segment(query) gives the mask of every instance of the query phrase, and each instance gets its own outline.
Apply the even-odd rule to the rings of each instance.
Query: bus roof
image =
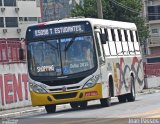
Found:
[[[43,25],[57,24],[69,22],[74,22],[85,21],[89,21],[92,25],[96,26],[105,27],[120,28],[127,29],[137,30],[137,28],[135,24],[134,23],[126,22],[119,21],[107,20],[103,19],[89,18],[68,18],[66,19],[58,20],[45,22],[37,24],[32,25],[32,26]]]

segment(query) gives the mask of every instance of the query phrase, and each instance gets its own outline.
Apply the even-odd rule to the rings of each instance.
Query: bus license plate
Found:
[[[97,91],[93,91],[91,92],[87,92],[86,91],[85,96],[97,96],[98,95]]]

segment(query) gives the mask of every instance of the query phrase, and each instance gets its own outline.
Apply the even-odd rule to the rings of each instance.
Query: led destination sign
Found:
[[[52,36],[53,35],[66,34],[78,32],[80,33],[81,31],[81,33],[85,32],[85,30],[84,25],[73,25],[71,26],[58,27],[54,27],[41,29],[34,30],[34,34],[33,32],[35,39],[37,37]]]

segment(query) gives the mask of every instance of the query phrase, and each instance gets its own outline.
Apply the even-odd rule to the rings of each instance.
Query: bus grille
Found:
[[[76,92],[72,93],[62,94],[53,95],[54,98],[57,99],[63,99],[72,98],[76,97],[77,93],[78,92]]]
[[[69,85],[78,83],[86,77],[80,77],[78,78],[68,79],[64,79],[52,81],[43,81],[41,82],[49,86],[56,86]]]
[[[67,87],[67,90],[74,90],[80,88],[80,86],[76,86],[72,87]],[[64,89],[62,88],[58,88],[56,89],[50,89],[48,90],[53,92],[56,91],[62,91]]]

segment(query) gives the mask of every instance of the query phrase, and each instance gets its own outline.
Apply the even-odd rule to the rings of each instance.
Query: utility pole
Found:
[[[97,13],[98,11],[97,15],[98,13],[98,18],[103,19],[102,4],[101,0],[96,0],[97,4]]]
[[[149,28],[150,31],[150,26],[148,16],[148,12],[147,7],[148,5],[147,4],[148,0],[142,0],[143,4],[142,3],[143,7],[143,18],[145,18],[145,22],[146,24]],[[150,38],[151,39],[147,38],[145,42],[144,40],[144,55],[148,55],[149,51],[148,45],[149,41],[153,40]]]

